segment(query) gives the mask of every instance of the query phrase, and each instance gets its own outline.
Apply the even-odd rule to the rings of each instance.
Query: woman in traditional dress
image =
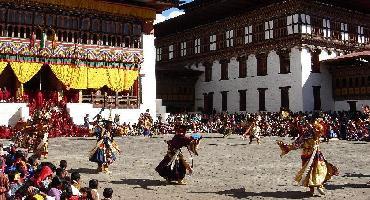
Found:
[[[175,181],[179,184],[187,184],[183,180],[185,177],[187,170],[191,174],[193,171],[192,166],[185,160],[184,156],[181,151],[181,147],[187,147],[191,155],[192,153],[198,156],[197,148],[201,139],[202,138],[200,134],[194,134],[190,137],[185,135],[187,129],[185,125],[178,125],[175,136],[169,141],[167,141],[168,149],[167,153],[164,158],[155,169],[161,177],[165,178],[168,183]]]
[[[109,165],[113,163],[115,161],[116,157],[116,152],[120,153],[120,150],[117,144],[114,140],[113,138],[112,127],[112,121],[105,121],[105,127],[103,128],[98,136],[98,140],[95,148],[91,151],[89,161],[98,163],[98,172],[111,173],[108,169]]]
[[[285,144],[281,141],[277,142],[282,151],[281,156],[286,154],[292,150],[302,148],[302,152],[301,156],[302,162],[302,167],[296,175],[295,180],[301,185],[310,188],[310,195],[314,195],[314,188],[317,188],[318,192],[323,195],[325,194],[323,184],[327,181],[334,175],[338,175],[338,169],[333,165],[326,161],[324,157],[319,148],[320,141],[320,137],[324,134],[324,128],[320,122],[320,120],[316,120],[314,124],[307,123],[305,127],[303,127],[302,131],[299,137],[291,144]]]

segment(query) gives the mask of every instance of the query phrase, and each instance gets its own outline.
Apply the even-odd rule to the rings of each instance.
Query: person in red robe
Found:
[[[4,98],[2,89],[0,87],[0,102],[3,102]]]
[[[9,102],[11,94],[10,93],[6,88],[5,86],[4,88],[3,95],[3,99],[7,102]]]
[[[36,108],[38,108],[38,109],[43,107],[44,101],[43,95],[41,91],[38,91],[36,95]]]

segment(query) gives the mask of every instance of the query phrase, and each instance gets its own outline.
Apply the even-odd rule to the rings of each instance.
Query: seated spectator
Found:
[[[55,198],[55,200],[60,200],[62,192],[62,183],[61,179],[57,176],[55,176],[52,180],[49,186],[50,189],[49,190],[47,194],[50,196]]]
[[[102,200],[111,200],[112,198],[113,193],[113,189],[111,188],[105,188],[103,192],[103,195],[104,199]]]
[[[97,192],[98,186],[98,181],[99,180],[93,179],[89,181],[89,187],[91,190],[92,200],[100,200],[100,197],[98,191]]]
[[[73,172],[71,175],[71,183],[72,193],[75,197],[76,196],[80,197],[81,195],[81,193],[79,191],[81,187],[80,182],[81,184],[80,180],[81,182],[81,177],[79,173],[77,172]]]

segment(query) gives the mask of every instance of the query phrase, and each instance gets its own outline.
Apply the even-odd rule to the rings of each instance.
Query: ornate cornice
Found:
[[[47,5],[51,6],[63,7],[74,10],[89,10],[113,14],[123,16],[131,16],[149,20],[154,20],[156,16],[156,10],[152,8],[138,6],[126,4],[109,2],[104,1],[88,0],[56,0],[58,1],[52,0],[21,0],[17,2],[19,3],[32,6],[39,4],[47,6]],[[15,1],[5,0],[0,0],[2,2],[8,3],[9,2],[13,3]]]
[[[289,0],[284,2],[272,4],[266,7],[255,10],[236,17],[232,17],[191,29],[187,30],[182,33],[156,39],[156,46],[161,47],[165,47],[171,44],[175,44],[181,41],[192,41],[197,38],[201,38],[201,40],[207,40],[211,34],[221,35],[231,28],[234,30],[234,47],[228,48],[219,48],[215,51],[197,54],[189,54],[184,57],[179,57],[169,62],[164,60],[156,64],[158,66],[185,63],[197,63],[207,61],[221,60],[225,58],[238,57],[247,55],[273,51],[289,50],[294,47],[301,48],[324,48],[330,51],[343,51],[348,52],[370,48],[356,42],[345,42],[334,39],[325,39],[320,36],[303,34],[285,35],[279,37],[277,27],[281,29],[286,29],[286,25],[282,25],[274,26],[276,35],[274,39],[258,41],[256,39],[256,33],[259,33],[264,37],[264,30],[257,32],[255,30],[256,25],[263,24],[263,22],[272,19],[277,19],[276,21],[286,20],[286,16],[295,13],[305,13],[311,15],[311,28],[318,28],[322,25],[316,25],[319,27],[314,27],[313,18],[320,18],[327,17],[332,18],[334,23],[341,19],[345,23],[349,23],[350,27],[360,24],[370,29],[370,16],[360,13],[346,10],[346,9],[335,7],[329,11],[325,5],[311,1],[297,0]],[[253,42],[249,44],[243,44],[244,28],[247,25],[253,25]],[[222,47],[222,41],[217,39],[218,47]],[[332,28],[333,32],[338,31],[333,23]],[[208,45],[201,44],[203,48],[208,48]],[[356,34],[353,30],[349,30],[350,34]],[[194,48],[190,44],[190,48]]]

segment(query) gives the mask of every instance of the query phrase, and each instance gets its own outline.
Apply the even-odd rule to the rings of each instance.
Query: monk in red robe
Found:
[[[43,95],[41,91],[38,91],[36,95],[36,108],[42,108],[44,103],[44,100]]]

